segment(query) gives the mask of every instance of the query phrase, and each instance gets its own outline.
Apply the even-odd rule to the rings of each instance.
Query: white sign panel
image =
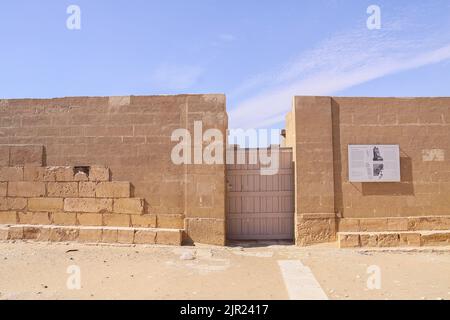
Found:
[[[349,170],[349,182],[400,182],[400,151],[398,145],[349,145],[348,148]]]

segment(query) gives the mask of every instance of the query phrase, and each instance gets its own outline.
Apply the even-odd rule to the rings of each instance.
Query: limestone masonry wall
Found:
[[[397,217],[442,216],[450,216],[450,98],[352,98],[330,97],[295,97],[292,111],[287,118],[287,144],[295,149],[296,173],[296,215],[297,243],[304,244],[335,240],[339,227],[337,223],[340,218],[364,218],[373,224],[383,225],[388,220],[375,218]],[[399,144],[401,152],[401,183],[350,183],[348,179],[348,144]]]
[[[174,129],[187,128],[193,133],[193,121],[202,121],[203,129],[216,128],[226,135],[227,121],[224,95],[181,95],[176,96],[144,96],[43,99],[0,100],[0,173],[2,201],[0,210],[15,212],[8,215],[2,214],[0,219],[28,224],[34,222],[67,224],[115,226],[138,226],[178,229],[185,229],[186,241],[192,241],[216,244],[225,244],[225,165],[175,165],[171,160],[171,152],[176,143],[171,141],[171,135]],[[76,167],[91,166],[91,171],[88,179],[75,175]],[[26,164],[15,159],[28,159]],[[34,145],[24,149],[18,145]]]

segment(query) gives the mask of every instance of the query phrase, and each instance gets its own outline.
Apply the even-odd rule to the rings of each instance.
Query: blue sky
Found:
[[[188,1],[116,0],[39,0],[5,0],[0,3],[0,98],[171,94],[186,93],[226,93],[231,127],[257,127],[280,128],[284,126],[284,115],[290,109],[291,97],[295,95],[395,96],[450,96],[450,0],[421,1],[417,0],[313,0],[309,1],[293,0],[276,1],[258,0],[192,0]],[[73,3],[81,8],[81,30],[66,29],[67,7]],[[381,30],[370,30],[366,27],[367,7],[373,4],[381,7]]]

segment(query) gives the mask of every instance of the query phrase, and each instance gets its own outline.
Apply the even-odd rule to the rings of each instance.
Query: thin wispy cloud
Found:
[[[340,33],[322,42],[315,48],[302,53],[273,72],[254,76],[240,86],[233,92],[234,98],[242,97],[236,107],[229,112],[231,127],[269,127],[283,121],[286,112],[290,110],[292,97],[296,95],[332,95],[354,86],[392,74],[450,60],[450,32],[440,30],[434,26],[426,28],[414,28],[406,17],[400,17],[392,23],[384,23],[381,31],[373,31],[361,28],[356,31]]]

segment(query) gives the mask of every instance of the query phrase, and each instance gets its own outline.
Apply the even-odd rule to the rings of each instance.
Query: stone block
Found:
[[[132,227],[149,228],[156,228],[157,224],[157,222],[156,215],[131,215],[131,225]]]
[[[17,213],[12,211],[3,211],[1,212],[0,213],[0,224],[15,224],[18,222]]]
[[[63,199],[61,198],[29,198],[28,201],[28,210],[31,211],[39,211],[50,212],[61,211],[63,208]]]
[[[78,239],[80,242],[87,243],[98,243],[102,241],[102,228],[88,227],[81,227],[79,230],[79,235]]]
[[[105,167],[97,166],[92,166],[90,169],[89,176],[89,180],[92,181],[110,181],[110,172],[109,168]]]
[[[10,157],[9,166],[23,166],[27,165],[42,166],[44,165],[44,150],[43,146],[33,145],[19,145],[15,146],[10,146]]]
[[[90,198],[95,198],[96,182],[79,182],[79,197],[85,198],[83,197]]]
[[[388,218],[387,221],[387,231],[407,231],[408,229],[408,218]]]
[[[96,197],[101,198],[129,198],[130,196],[131,184],[128,182],[99,182],[96,187]]]
[[[135,198],[125,198],[123,199],[114,199],[114,212],[117,213],[134,214],[139,215],[143,213],[144,209],[144,201],[143,199]]]
[[[421,245],[421,237],[420,233],[400,233],[400,246],[405,246],[420,247]]]
[[[27,199],[25,198],[20,198],[4,197],[0,197],[0,211],[18,211],[25,210],[27,206]]]
[[[9,227],[9,231],[8,240],[22,240],[24,236],[24,230],[23,226],[15,225]]]
[[[24,177],[24,174],[23,167],[0,167],[0,181],[6,182],[13,181],[22,181]]]
[[[135,230],[131,228],[118,228],[117,242],[121,244],[133,244],[134,242],[134,238]]]
[[[53,212],[55,213],[51,213],[51,216],[52,224],[56,225],[67,226],[76,226],[77,224],[77,217],[76,213],[66,212]]]
[[[102,238],[101,242],[104,243],[117,243],[118,241],[118,229],[116,228],[103,228],[102,231]]]
[[[338,228],[339,232],[356,232],[360,231],[359,228],[359,219],[348,218],[344,218],[339,220]]]
[[[37,225],[50,225],[51,221],[50,216],[48,212],[19,212],[18,215],[18,221],[20,224]]]
[[[361,247],[377,247],[378,245],[378,235],[376,234],[360,234],[360,243]]]
[[[72,167],[57,167],[54,169],[55,173],[56,181],[59,182],[70,182],[74,181],[74,168]]]
[[[9,227],[0,226],[0,241],[4,241],[8,240],[9,231]]]
[[[29,181],[37,181],[39,182],[44,181],[44,176],[45,168],[43,167],[29,166],[25,166],[24,169],[24,179],[22,180]]]
[[[39,182],[34,182],[23,181],[19,182],[8,182],[8,196],[13,197],[42,197],[46,195],[46,190],[45,183]]]
[[[82,198],[65,198],[64,201],[64,211],[71,212],[101,213],[112,212],[112,199]]]
[[[360,238],[359,234],[355,233],[356,234],[345,234],[339,233],[338,235],[338,239],[339,247],[342,248],[354,248],[359,247],[361,246],[360,242]]]
[[[48,182],[47,187],[48,196],[50,197],[69,198],[77,198],[78,196],[78,183],[76,182]]]
[[[0,145],[0,166],[3,167],[3,166],[5,167],[9,166],[9,148],[11,148],[7,145]]]
[[[6,197],[7,193],[7,182],[0,182],[0,197]]]
[[[360,219],[359,222],[360,227],[360,231],[365,232],[378,232],[387,231],[388,227],[387,220],[386,218],[368,218],[366,219]]]
[[[425,232],[421,233],[421,242],[422,246],[449,246],[450,244],[450,232],[443,232],[436,231],[434,232]]]
[[[103,214],[103,224],[104,226],[115,227],[130,227],[130,216],[125,214]]]
[[[31,226],[23,226],[23,239],[26,240],[37,240],[40,231],[39,227]]]
[[[382,233],[378,235],[378,247],[398,247],[400,244],[400,235],[397,233]]]
[[[302,246],[309,245],[317,243],[332,242],[336,240],[336,219],[326,217],[327,215],[316,214],[312,214],[306,218],[297,217],[297,233],[296,244]],[[317,216],[316,219],[312,217]]]
[[[77,213],[77,217],[78,223],[81,226],[101,226],[103,225],[103,221],[102,214],[98,213]]]
[[[134,237],[134,243],[137,244],[155,244],[156,242],[157,233],[155,230],[147,229],[136,229]]]
[[[156,244],[167,245],[174,245],[178,246],[181,245],[182,239],[182,231],[180,230],[166,230],[158,229],[157,232],[156,240]]]
[[[38,230],[36,239],[34,240],[41,242],[47,242],[50,240],[51,226],[38,226]]]
[[[157,217],[157,224],[158,228],[175,229],[184,229],[184,215],[168,214],[158,214]]]
[[[69,242],[76,241],[78,238],[79,234],[79,230],[78,228],[70,227],[63,227],[55,226],[50,228],[50,234],[49,241],[54,242]]]
[[[225,245],[225,221],[218,219],[194,218],[186,219],[187,232],[188,236],[192,241],[196,243],[218,245],[222,246]]]

